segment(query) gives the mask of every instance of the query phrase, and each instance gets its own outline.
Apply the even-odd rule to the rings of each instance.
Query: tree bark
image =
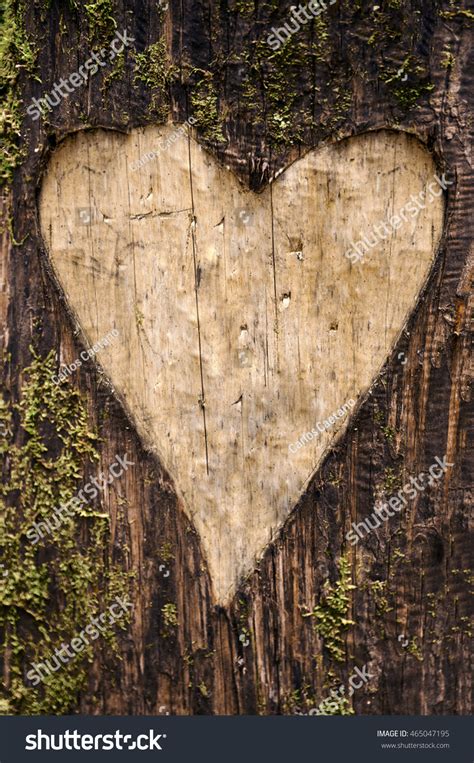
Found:
[[[127,29],[134,41],[118,64],[97,74],[37,122],[24,113],[32,97],[40,98],[114,36],[114,26],[102,10],[94,21],[85,11],[53,0],[50,5],[35,2],[25,18],[27,36],[38,48],[36,63],[41,83],[21,68],[18,82],[24,106],[19,145],[25,150],[4,200],[5,218],[12,214],[13,226],[5,225],[2,241],[1,300],[4,399],[19,401],[23,370],[31,363],[31,344],[44,356],[53,348],[65,366],[83,352],[75,319],[54,276],[40,232],[38,194],[46,166],[60,141],[78,130],[101,127],[127,133],[137,126],[196,118],[197,139],[252,190],[259,191],[282,169],[314,147],[385,127],[414,134],[431,153],[439,170],[454,181],[447,193],[442,238],[428,282],[399,341],[350,422],[344,436],[331,449],[279,533],[249,577],[241,582],[229,606],[216,605],[198,533],[183,509],[170,476],[138,436],[132,420],[99,368],[86,362],[68,381],[85,396],[91,426],[100,433],[98,470],[106,471],[116,454],[127,453],[134,464],[117,487],[94,502],[97,509],[110,514],[110,547],[113,559],[133,575],[133,621],[120,637],[120,661],[103,644],[97,648],[86,686],[71,699],[70,711],[95,714],[305,714],[365,664],[372,677],[343,705],[359,714],[467,714],[470,708],[469,643],[469,510],[472,506],[472,342],[473,274],[470,209],[473,186],[469,109],[472,105],[473,75],[467,64],[473,15],[464,1],[382,0],[378,11],[369,2],[337,2],[303,28],[273,57],[265,38],[289,19],[289,4],[173,2],[166,11],[150,0],[117,1],[111,12],[118,30]],[[387,496],[444,455],[453,467],[432,491],[418,494],[406,511],[352,547],[345,538],[352,524],[368,516],[381,493]],[[329,591],[341,592],[341,555],[349,559],[352,588],[347,590],[350,624],[342,628],[343,660],[337,661],[314,617],[302,617],[317,605],[327,606]],[[9,698],[9,655],[3,654],[5,692]],[[165,615],[172,603],[176,621]],[[32,627],[25,612],[23,628]]]

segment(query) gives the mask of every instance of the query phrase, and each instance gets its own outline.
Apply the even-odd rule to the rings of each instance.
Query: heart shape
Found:
[[[348,424],[348,402],[367,392],[394,346],[428,276],[442,228],[443,202],[440,196],[381,240],[360,263],[345,255],[355,240],[395,214],[434,179],[435,167],[429,152],[413,137],[397,131],[376,131],[308,152],[257,195],[247,189],[192,138],[170,126],[150,126],[125,135],[108,130],[82,131],[67,139],[52,156],[42,186],[40,205],[41,228],[51,261],[88,344],[93,345],[115,328],[120,335],[96,356],[135,421],[140,436],[155,451],[173,477],[185,508],[200,534],[218,602],[225,602],[287,517],[328,448]],[[156,148],[158,154],[136,169],[139,159]]]

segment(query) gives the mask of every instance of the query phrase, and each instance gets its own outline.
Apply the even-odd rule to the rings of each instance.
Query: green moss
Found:
[[[376,611],[379,616],[382,616],[392,611],[394,608],[389,606],[389,601],[387,597],[387,581],[373,581],[369,583],[370,593],[374,600]]]
[[[282,702],[283,714],[290,715],[307,715],[309,714],[318,716],[322,715],[333,716],[341,715],[346,716],[354,715],[354,711],[348,698],[345,695],[340,683],[334,687],[332,694],[326,694],[319,703],[311,694],[311,688],[309,684],[305,684],[300,688],[292,691],[284,696]]]
[[[223,133],[223,121],[219,109],[219,102],[212,73],[208,71],[198,70],[193,70],[201,75],[192,90],[191,97],[192,115],[196,121],[195,126],[206,140],[214,142],[224,142],[225,140]]]
[[[455,64],[455,58],[453,54],[449,50],[445,49],[442,54],[442,57],[440,63],[441,66],[446,69],[452,69]]]
[[[374,415],[373,417],[375,422],[380,428],[385,438],[389,442],[393,442],[395,434],[395,430],[392,427],[385,423],[385,413],[376,406],[374,410]]]
[[[295,714],[301,703],[300,692],[299,688],[285,694],[282,699],[282,707],[284,715]]]
[[[400,472],[397,473],[393,468],[387,467],[384,473],[383,484],[383,488],[384,492],[388,493],[392,493],[401,487],[402,481]]]
[[[62,36],[67,35],[67,29],[64,15],[64,10],[68,10],[68,16],[72,10],[78,15],[83,10],[85,14],[85,20],[88,30],[88,37],[90,45],[97,50],[111,42],[117,28],[117,23],[114,16],[114,0],[91,0],[85,3],[78,0],[62,0],[58,9],[60,13],[59,22],[60,32]],[[46,21],[48,12],[53,4],[53,0],[43,0],[42,15],[42,21]],[[82,17],[78,22],[83,26],[84,20]]]
[[[422,84],[415,86],[405,86],[401,85],[392,87],[392,91],[400,106],[405,110],[409,110],[413,108],[422,97],[425,94],[432,91],[436,87],[432,84]]]
[[[114,7],[113,0],[93,0],[84,5],[89,28],[89,36],[90,40],[102,44],[110,42],[114,35],[117,25],[113,13]]]
[[[409,110],[414,107],[420,98],[425,94],[433,90],[435,86],[427,81],[427,68],[412,55],[408,54],[400,68],[382,66],[380,70],[380,76],[397,100],[401,108],[405,110]]]
[[[125,70],[125,52],[121,51],[114,59],[113,66],[109,72],[104,76],[103,82],[101,86],[101,90],[104,94],[116,79],[120,79],[123,77]]]
[[[387,441],[392,442],[395,435],[395,431],[392,427],[385,423],[385,413],[376,406],[374,410],[374,420],[379,426],[384,436]]]
[[[328,43],[330,39],[328,22],[328,18],[324,14],[314,18],[314,39],[311,45],[310,51],[315,60],[319,63],[326,63],[328,62],[331,49]]]
[[[166,542],[160,547],[158,551],[158,555],[161,560],[166,563],[172,561],[175,557],[172,550],[172,543]]]
[[[318,706],[318,711],[315,715],[338,716],[350,716],[355,714],[350,702],[346,696],[342,693],[337,695],[336,691],[334,694],[324,699]]]
[[[165,628],[164,637],[168,636],[170,632],[170,629],[177,627],[179,623],[177,613],[177,606],[173,603],[166,603],[161,610],[163,617],[163,621]]]
[[[234,5],[234,9],[242,16],[246,18],[251,18],[255,15],[256,7],[254,0],[235,0]]]
[[[384,421],[384,415],[383,411],[379,409],[376,404],[374,408],[374,417],[373,415],[374,420],[377,424],[382,425]]]
[[[28,38],[25,28],[25,20],[26,6],[13,0],[0,0],[0,94],[2,102],[0,110],[0,186],[11,182],[13,171],[25,156],[25,149],[20,146],[22,111],[22,102],[18,95],[18,82],[21,71],[25,71],[32,76],[36,71],[36,62],[37,50]]]
[[[452,19],[458,16],[462,16],[470,20],[474,20],[474,14],[472,11],[464,9],[457,9],[459,10],[445,11],[441,11],[440,14],[441,17],[447,19]]]
[[[277,147],[291,146],[302,141],[303,136],[302,123],[302,115],[297,113],[298,103],[298,81],[301,69],[307,63],[308,49],[303,41],[290,39],[278,49],[270,54],[265,39],[256,44],[256,52],[258,79],[263,82],[264,98],[264,104],[263,108],[268,132],[269,143]]]
[[[400,49],[400,43],[403,37],[404,17],[399,14],[390,13],[390,9],[386,12],[382,11],[379,5],[379,9],[372,14],[371,19],[375,28],[367,40],[368,44],[379,49],[386,49],[392,44],[396,42]]]
[[[460,625],[461,623],[460,632],[464,634],[471,639],[473,634],[472,629],[472,621],[470,617],[466,616],[460,616],[459,621]]]
[[[303,682],[302,686],[284,695],[282,699],[282,706],[283,714],[287,715],[291,715],[309,712],[315,705],[315,700],[311,693],[311,687],[309,683]]]
[[[393,565],[406,560],[406,554],[402,553],[399,548],[394,548],[393,550],[393,554],[392,561]]]
[[[198,689],[203,697],[208,698],[209,694],[209,692],[204,682],[203,681],[198,685]]]
[[[333,486],[337,487],[342,484],[343,484],[344,480],[342,476],[337,475],[335,470],[334,470],[330,472],[328,479],[329,484],[333,485]]]
[[[343,662],[345,658],[345,643],[344,638],[349,626],[356,623],[347,617],[351,602],[349,592],[356,588],[351,583],[351,576],[350,561],[343,555],[339,561],[338,567],[339,571],[339,578],[333,586],[327,580],[324,585],[320,603],[315,606],[312,612],[305,613],[302,617],[311,617],[315,619],[314,626],[318,634],[323,639],[324,647],[335,662]]]
[[[115,596],[128,592],[129,577],[113,564],[108,554],[109,536],[108,516],[94,511],[76,511],[75,515],[67,517],[34,545],[26,535],[32,524],[49,519],[56,507],[69,501],[83,484],[84,465],[97,460],[96,435],[88,428],[87,413],[78,393],[66,383],[54,384],[50,378],[57,371],[52,351],[44,360],[33,353],[33,363],[24,370],[20,401],[14,404],[1,401],[0,417],[8,436],[0,438],[0,453],[3,458],[3,483],[0,490],[0,546],[8,571],[0,596],[0,628],[2,632],[4,654],[8,656],[8,682],[1,692],[10,713],[33,714],[62,714],[76,710],[79,693],[87,686],[88,668],[94,657],[92,644],[37,687],[30,686],[26,675],[33,663],[41,662],[53,655],[55,649],[77,636],[93,616],[107,608]],[[106,625],[105,637],[112,648],[117,646],[115,631]],[[17,430],[15,442],[11,437],[15,422]]]
[[[216,42],[216,53],[205,69],[190,69],[190,100],[198,120],[197,129],[207,139],[218,143],[226,134],[223,128],[228,110],[235,115],[237,120],[251,125],[265,146],[280,153],[305,142],[311,133],[311,140],[331,134],[347,119],[352,103],[347,73],[337,53],[338,39],[331,26],[333,19],[326,15],[314,18],[305,28],[290,38],[275,51],[267,44],[270,28],[259,37],[245,35],[242,49],[232,53],[222,49],[222,39]],[[243,2],[230,8],[231,12],[266,17],[282,11],[277,2],[266,2],[263,7]],[[221,94],[225,87],[225,100]],[[320,94],[327,92],[327,98]]]
[[[387,425],[388,426],[385,426],[381,427],[383,433],[385,437],[388,441],[392,442],[394,438],[395,432],[393,428]]]
[[[249,619],[251,614],[250,609],[249,602],[239,597],[238,604],[238,618],[240,624],[247,622]]]
[[[407,648],[407,651],[414,656],[418,660],[422,662],[423,658],[420,647],[417,641],[417,637],[414,637],[410,642]]]
[[[142,53],[138,53],[135,57],[136,64],[134,80],[144,83],[152,92],[151,107],[153,110],[158,112],[157,118],[163,121],[166,120],[169,110],[168,83],[173,71],[168,58],[166,43],[164,39],[160,39],[146,48]]]
[[[428,52],[425,38],[426,32],[423,27],[423,14],[419,11],[411,12],[401,0],[388,0],[386,4],[380,4],[372,16],[373,29],[366,42],[374,49],[371,56],[378,65],[380,78],[385,84],[401,110],[405,112],[414,108],[423,97],[434,89],[434,85],[429,82]],[[423,55],[418,56],[413,55],[413,49],[422,42]],[[403,59],[402,65],[387,62],[399,61]]]
[[[437,614],[436,607],[436,595],[432,592],[426,594],[426,598],[428,602],[427,608],[427,612],[432,618],[436,618]]]

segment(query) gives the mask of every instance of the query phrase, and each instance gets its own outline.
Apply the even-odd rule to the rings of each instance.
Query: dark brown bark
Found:
[[[287,67],[285,77],[295,96],[289,107],[293,129],[300,124],[300,139],[291,146],[276,146],[269,126],[275,106],[258,83],[255,98],[261,105],[261,122],[242,100],[243,84],[254,55],[253,39],[265,39],[271,27],[283,25],[290,10],[258,4],[239,14],[235,3],[173,2],[162,23],[154,1],[117,2],[114,14],[119,29],[129,29],[139,53],[165,33],[176,74],[169,87],[173,119],[183,121],[193,110],[191,102],[199,76],[192,67],[213,73],[226,143],[206,143],[255,190],[308,147],[386,125],[412,131],[432,150],[439,168],[455,180],[448,193],[444,234],[433,272],[404,336],[356,414],[343,441],[333,449],[253,575],[241,585],[229,609],[214,608],[199,540],[176,498],[171,480],[140,444],[124,411],[92,364],[83,367],[73,380],[87,397],[92,418],[101,433],[101,468],[108,467],[116,453],[128,452],[136,465],[110,499],[114,546],[129,545],[128,566],[137,573],[134,621],[122,643],[122,664],[101,651],[91,672],[89,689],[72,709],[86,713],[127,714],[269,714],[308,711],[301,698],[305,684],[309,698],[325,698],[328,671],[334,668],[339,684],[348,678],[354,666],[368,664],[374,678],[353,697],[357,714],[464,714],[469,712],[469,639],[459,624],[469,614],[468,583],[458,571],[470,568],[468,517],[472,504],[473,449],[472,354],[473,273],[470,208],[473,186],[469,128],[473,83],[467,60],[473,23],[465,2],[380,2],[388,21],[374,46],[367,43],[376,28],[372,3],[337,3],[328,10],[328,36],[319,61],[308,54]],[[8,304],[3,344],[12,355],[4,370],[6,387],[16,397],[20,370],[28,364],[33,331],[43,352],[58,347],[71,362],[80,351],[65,301],[52,277],[40,238],[36,199],[43,169],[56,143],[72,131],[98,125],[124,131],[157,119],[145,83],[134,81],[132,56],[127,56],[124,72],[105,91],[102,72],[72,98],[63,100],[45,123],[24,120],[25,160],[16,173],[12,191],[16,245],[3,246]],[[28,21],[29,35],[40,42],[39,65],[43,84],[23,78],[23,102],[40,96],[88,57],[89,45],[82,16],[54,1],[44,18],[35,4]],[[405,482],[445,455],[455,466],[450,477],[429,494],[417,497],[411,509],[351,549],[344,533],[373,510],[376,487],[386,481],[389,468],[402,474]],[[309,618],[303,620],[300,609],[314,607],[325,581],[337,579],[337,560],[344,550],[349,551],[354,585],[346,660],[342,667],[333,665]],[[382,81],[383,71],[396,71],[410,54],[425,73],[410,73],[409,84],[419,91],[412,108],[402,108],[392,87]],[[175,634],[163,639],[161,607],[170,600],[176,604],[179,622]],[[168,577],[163,576],[159,549],[166,543],[174,550]],[[450,49],[455,63],[446,68],[439,64],[443,48]],[[419,654],[404,649],[399,636],[417,640]],[[374,594],[374,581],[384,581],[386,606]],[[319,32],[309,24],[302,33],[310,43]],[[352,104],[341,110],[341,95],[352,94]],[[59,31],[61,17],[69,33],[66,40]],[[238,636],[250,631],[248,647]],[[297,689],[301,696],[295,703],[288,698]]]

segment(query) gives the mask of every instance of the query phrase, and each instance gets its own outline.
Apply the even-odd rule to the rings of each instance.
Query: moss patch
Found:
[[[0,110],[0,185],[11,182],[13,171],[25,156],[25,151],[20,145],[22,113],[22,102],[17,94],[20,72],[25,71],[32,76],[36,71],[36,62],[37,50],[28,38],[25,28],[25,20],[26,6],[13,0],[0,0],[0,95],[2,103]]]
[[[134,79],[143,83],[151,92],[151,108],[156,114],[157,118],[162,121],[166,120],[169,110],[168,82],[173,72],[168,56],[165,40],[161,39],[146,48],[142,53],[136,54],[135,59],[136,63]]]
[[[333,586],[327,580],[324,585],[320,601],[311,612],[305,613],[303,617],[314,617],[314,626],[318,634],[323,640],[324,647],[332,659],[338,662],[343,662],[345,658],[345,647],[344,636],[350,626],[356,623],[347,617],[351,602],[349,592],[356,588],[351,583],[351,572],[349,560],[343,555],[338,563],[339,578]]]
[[[172,629],[177,627],[179,623],[178,621],[177,608],[174,603],[166,603],[161,610],[163,618],[164,629],[163,636],[166,637],[170,635]]]
[[[117,25],[114,16],[114,7],[113,0],[91,0],[93,2],[85,3],[84,7],[88,23],[89,31],[89,37],[92,42],[108,43],[113,38]]]
[[[195,125],[205,139],[212,142],[224,142],[225,140],[223,133],[223,120],[219,110],[219,103],[212,73],[208,71],[196,70],[192,71],[199,74],[198,80],[191,93],[191,97],[192,115],[195,120]]]
[[[44,360],[33,353],[33,363],[24,370],[20,401],[13,404],[2,401],[0,408],[3,436],[0,440],[0,452],[2,456],[3,482],[0,491],[0,545],[7,572],[0,590],[0,622],[8,679],[7,684],[0,690],[3,703],[9,713],[31,714],[64,714],[76,710],[79,694],[87,685],[88,667],[95,655],[92,644],[37,686],[32,686],[27,676],[32,663],[42,662],[54,655],[54,650],[79,635],[93,616],[105,611],[117,595],[127,595],[130,579],[111,559],[108,552],[109,530],[108,515],[83,507],[71,516],[67,516],[34,544],[34,536],[27,534],[32,524],[51,518],[55,508],[69,501],[83,485],[84,466],[97,460],[96,435],[88,428],[87,413],[78,392],[70,388],[68,383],[53,384],[51,377],[56,370],[52,351]],[[106,624],[103,636],[112,650],[117,646],[115,628]],[[18,433],[13,442],[11,432],[16,428]]]
[[[426,69],[421,63],[417,63],[413,56],[408,56],[402,65],[396,71],[394,67],[381,67],[381,78],[389,88],[403,110],[407,111],[413,108],[424,94],[431,92],[434,88],[434,85],[428,82]]]

